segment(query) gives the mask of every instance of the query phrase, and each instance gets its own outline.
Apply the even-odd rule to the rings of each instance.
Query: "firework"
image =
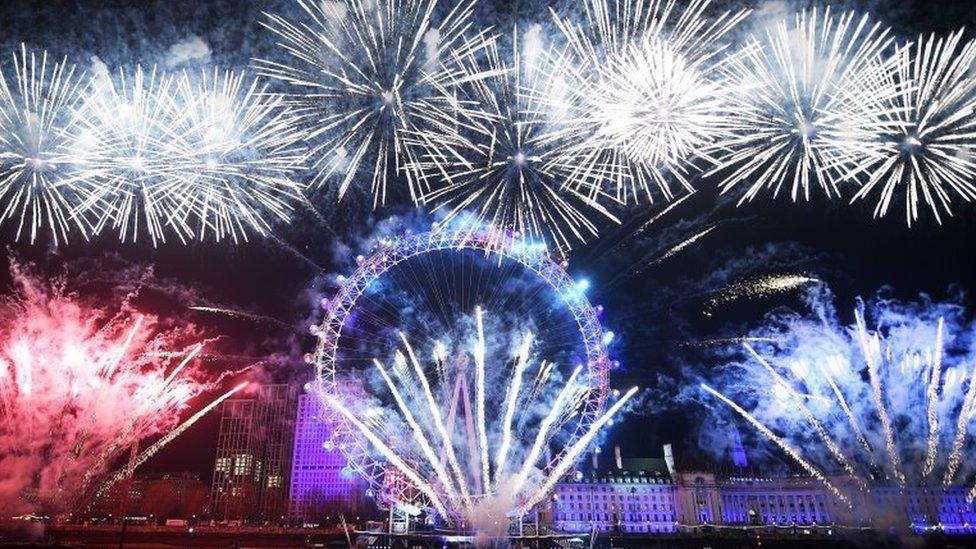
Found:
[[[798,463],[837,494],[837,488],[825,480],[837,472],[862,491],[870,491],[874,485],[890,482],[902,487],[941,481],[946,488],[960,482],[971,472],[961,459],[974,415],[976,369],[963,340],[954,340],[946,325],[959,322],[959,309],[931,303],[906,307],[890,301],[880,301],[871,308],[879,323],[875,330],[869,329],[864,310],[857,309],[853,326],[839,326],[828,316],[805,320],[792,315],[784,316],[785,327],[776,323],[762,334],[779,334],[775,343],[763,343],[765,352],[747,342],[743,344],[748,353],[724,389],[705,388],[757,428],[762,435],[784,449]],[[752,411],[737,402],[754,402]],[[946,424],[954,427],[954,433],[945,432]],[[837,495],[846,502],[851,495]]]
[[[667,251],[640,268],[638,268],[634,275],[639,274],[645,270],[670,258],[687,248],[694,245],[697,241],[706,236],[716,228],[716,225],[712,225],[686,238],[677,244],[668,249]]]
[[[256,79],[247,81],[243,73],[215,71],[211,74],[204,72],[196,82],[185,74],[179,81],[177,93],[180,109],[180,145],[186,152],[178,175],[179,185],[171,189],[181,217],[180,225],[187,238],[244,241],[250,231],[265,236],[271,229],[270,219],[288,222],[294,204],[302,200],[301,189],[292,179],[299,157],[295,144],[299,137],[288,121],[280,95],[272,94]]]
[[[133,475],[134,470],[151,458],[160,450],[178,437],[203,417],[222,403],[248,386],[249,382],[243,382],[221,395],[164,435],[158,440],[134,457],[127,466],[118,471],[107,480],[99,487],[98,496],[102,495],[117,482]]]
[[[436,0],[381,1],[349,0],[338,2],[297,1],[306,19],[292,22],[282,16],[267,14],[264,26],[277,36],[288,60],[284,63],[267,60],[258,60],[259,72],[291,85],[288,104],[292,107],[291,117],[305,130],[305,140],[312,144],[306,156],[314,174],[313,185],[319,186],[334,178],[339,181],[337,194],[341,200],[357,178],[369,172],[370,188],[374,207],[386,203],[389,178],[400,174],[407,178],[410,195],[416,201],[420,195],[419,183],[403,168],[411,153],[404,143],[405,134],[426,114],[425,104],[430,82],[438,80],[446,69],[441,62],[449,55],[464,55],[481,47],[486,35],[465,38],[474,4],[469,1],[458,3],[439,22],[435,22]]]
[[[249,320],[255,322],[262,322],[270,324],[280,328],[292,329],[292,326],[275,318],[269,316],[252,313],[247,311],[222,307],[202,306],[190,306],[188,310],[224,315],[234,318]]]
[[[19,506],[60,510],[81,498],[86,484],[102,475],[116,456],[152,435],[169,433],[190,401],[211,386],[192,361],[203,345],[196,343],[170,355],[168,351],[180,341],[196,336],[191,328],[167,329],[154,316],[129,314],[127,307],[118,313],[85,307],[59,283],[49,287],[27,275],[16,264],[13,271],[18,291],[1,305],[7,321],[0,330],[0,462],[4,477],[2,502],[12,509]]]
[[[579,413],[586,399],[572,398],[585,388],[577,383],[581,368],[577,368],[563,385],[550,377],[542,391],[524,390],[522,381],[527,372],[538,369],[537,376],[550,367],[545,363],[535,366],[531,359],[534,336],[530,331],[521,335],[513,357],[500,356],[487,348],[482,310],[475,313],[475,334],[470,349],[449,359],[453,368],[436,383],[427,371],[439,371],[440,367],[424,368],[405,334],[400,334],[403,352],[394,353],[393,377],[379,359],[372,362],[382,380],[372,398],[337,396],[327,392],[322,395],[328,407],[338,412],[398,472],[426,497],[429,504],[446,520],[475,524],[508,526],[506,515],[526,513],[551,491],[553,483],[563,476],[599,431],[632,397],[637,388],[629,391],[582,433],[565,440],[565,420]],[[550,463],[542,463],[542,450],[555,440],[565,441],[569,449]],[[516,410],[536,410],[533,421],[516,421]],[[383,394],[390,395],[395,406],[376,408]],[[457,409],[464,408],[464,427],[457,427]],[[467,391],[468,378],[473,376],[474,394]],[[443,351],[443,343],[434,346],[436,358]],[[467,372],[471,363],[475,372]]]
[[[866,106],[874,139],[860,143],[864,158],[851,171],[850,176],[864,179],[853,200],[876,196],[875,217],[886,215],[894,196],[900,191],[904,196],[906,222],[910,226],[919,218],[922,203],[930,209],[937,222],[941,223],[943,214],[950,215],[953,196],[967,202],[976,198],[976,187],[972,182],[976,174],[976,142],[972,137],[976,124],[976,80],[971,76],[976,57],[976,41],[962,42],[962,30],[945,37],[919,37],[915,44],[900,49],[894,57],[895,63],[890,72],[892,84],[898,91]]]
[[[820,279],[800,274],[779,274],[775,275],[767,275],[735,282],[725,287],[715,296],[709,299],[706,314],[710,314],[716,308],[740,299],[745,299],[761,297],[768,297],[822,282]]]
[[[565,133],[576,138],[570,155],[603,167],[606,178],[577,178],[569,184],[598,194],[607,180],[612,181],[616,201],[653,200],[652,189],[657,189],[666,200],[674,197],[673,180],[684,190],[692,191],[693,160],[705,158],[707,148],[726,136],[725,118],[732,86],[723,81],[718,70],[724,37],[747,15],[747,11],[725,12],[712,21],[704,16],[709,0],[696,0],[680,9],[675,1],[609,2],[605,0],[588,0],[583,3],[584,19],[579,22],[552,14],[569,45],[566,55],[546,56],[546,69],[559,84],[559,92],[543,98]]]
[[[71,136],[85,78],[63,59],[59,62],[48,58],[47,52],[35,53],[22,44],[19,55],[13,54],[13,70],[0,71],[0,212],[0,221],[9,220],[16,225],[15,240],[26,237],[32,244],[45,227],[49,231],[55,245],[66,240],[70,230],[76,229],[86,237],[90,228],[78,211],[79,198],[84,195],[84,182],[75,177],[72,168]]]
[[[77,177],[92,182],[93,190],[80,204],[80,209],[91,217],[94,231],[115,230],[122,241],[136,241],[141,233],[145,233],[154,245],[164,241],[167,232],[174,232],[182,241],[191,232],[179,203],[185,181],[180,173],[185,164],[179,128],[181,117],[175,98],[175,77],[157,72],[155,67],[147,71],[139,67],[129,73],[120,70],[117,82],[106,77],[98,80],[88,88],[78,124],[79,129],[72,147],[78,160]]]
[[[439,99],[431,102],[424,125],[412,134],[408,144],[418,151],[408,166],[430,191],[422,195],[423,202],[435,204],[434,210],[443,212],[445,225],[469,213],[475,215],[475,225],[497,229],[496,240],[502,240],[508,232],[514,232],[528,238],[547,242],[557,249],[566,250],[598,232],[596,217],[617,222],[616,218],[601,204],[599,198],[580,193],[570,182],[597,178],[607,169],[568,154],[574,142],[563,132],[554,131],[541,114],[541,90],[552,83],[531,61],[538,44],[529,39],[521,48],[517,29],[511,62],[503,59],[498,44],[493,42],[484,48],[484,59],[471,57],[457,60],[458,70],[441,86]]]
[[[888,30],[878,23],[870,24],[867,14],[858,19],[852,11],[835,18],[828,8],[822,12],[815,9],[799,13],[790,27],[784,20],[760,37],[752,36],[741,52],[728,57],[721,67],[731,85],[741,92],[733,95],[727,123],[732,127],[733,137],[722,140],[715,154],[719,164],[705,175],[722,174],[721,187],[725,193],[741,185],[748,186],[739,202],[753,199],[764,192],[771,192],[774,197],[787,190],[792,200],[810,200],[812,191],[818,188],[828,197],[840,196],[839,185],[857,159],[858,144],[871,138],[870,129],[862,123],[865,105],[893,95],[898,89],[890,84],[882,54],[891,43]]]
[[[77,177],[92,182],[92,190],[79,207],[91,219],[96,231],[116,229],[122,241],[136,241],[145,232],[155,246],[172,233],[182,242],[204,239],[246,241],[249,233],[268,234],[272,218],[287,221],[293,205],[302,199],[299,186],[291,180],[300,157],[294,145],[297,138],[281,105],[281,97],[268,92],[257,80],[246,81],[243,74],[216,71],[195,77],[188,74],[169,75],[137,68],[132,75],[120,70],[118,83],[103,79],[91,87],[81,113],[81,129],[72,145],[79,161]]]

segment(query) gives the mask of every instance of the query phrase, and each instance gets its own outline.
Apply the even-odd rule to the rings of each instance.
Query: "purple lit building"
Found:
[[[554,529],[563,532],[584,532],[593,529],[599,532],[659,534],[668,534],[677,532],[676,501],[676,487],[672,482],[664,459],[647,458],[639,459],[623,459],[617,446],[613,465],[600,467],[596,453],[590,463],[585,463],[556,486],[548,514]]]
[[[289,514],[292,520],[306,522],[330,522],[341,512],[350,512],[361,508],[364,503],[363,494],[364,487],[348,464],[340,450],[332,446],[329,428],[323,419],[320,401],[312,393],[299,396],[295,431],[289,505]]]

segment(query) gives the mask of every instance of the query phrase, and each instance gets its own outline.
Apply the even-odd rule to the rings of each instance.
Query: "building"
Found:
[[[952,486],[947,487],[937,486],[933,487],[915,486],[877,486],[872,488],[871,493],[854,502],[852,508],[845,510],[850,522],[859,526],[867,526],[883,529],[897,528],[915,533],[938,532],[950,535],[976,535],[976,502],[967,502],[968,487]],[[893,516],[891,510],[897,510],[897,514]]]
[[[211,517],[218,520],[242,520],[258,522],[278,522],[287,514],[287,499],[293,442],[297,390],[289,384],[263,385],[253,397],[226,400],[222,406],[211,495]]]
[[[172,518],[192,518],[203,515],[207,508],[209,489],[196,474],[185,472],[184,473],[138,474],[129,482],[119,482],[96,499],[88,508],[86,515],[90,517],[105,518],[111,515],[116,517],[121,513],[128,517],[145,517],[148,522],[159,522]]]
[[[877,485],[862,493],[852,486],[845,493],[856,494],[850,506],[835,498],[819,480],[802,474],[764,475],[744,473],[739,467],[726,472],[714,465],[683,463],[676,467],[670,459],[621,459],[619,447],[615,449],[613,462],[600,466],[598,452],[555,486],[553,498],[541,516],[553,530],[566,533],[595,531],[612,534],[656,534],[693,533],[725,528],[742,529],[764,528],[791,531],[797,528],[829,535],[833,528],[871,528],[882,532],[916,533],[935,532],[950,535],[976,535],[976,503],[966,502],[967,489],[963,487],[906,487]],[[844,479],[831,479],[835,485],[844,486]]]
[[[731,475],[702,471],[679,471],[675,477],[679,521],[686,530],[702,525],[722,525],[745,526],[772,525],[794,525],[809,526],[831,524],[834,515],[833,500],[819,481],[807,476],[786,476],[770,477],[745,475],[740,473]]]
[[[338,511],[353,511],[361,508],[364,503],[363,493],[365,488],[351,468],[342,452],[334,446],[328,424],[323,420],[321,403],[314,395],[304,394],[299,397],[294,440],[289,502],[289,516],[293,521],[308,522],[325,522],[335,517]]]
[[[579,469],[556,486],[549,514],[555,530],[566,532],[582,532],[594,530],[602,532],[669,534],[676,532],[675,486],[671,481],[664,459],[621,459],[616,447],[617,458],[611,468],[589,467]]]
[[[154,517],[158,520],[164,520],[170,518],[194,518],[203,514],[207,509],[209,490],[196,474],[190,473],[165,473],[154,475],[148,475],[141,477],[140,487],[141,495],[141,515]]]

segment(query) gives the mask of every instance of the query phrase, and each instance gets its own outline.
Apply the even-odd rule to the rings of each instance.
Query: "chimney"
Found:
[[[673,476],[675,473],[675,466],[672,446],[669,442],[663,446],[664,457],[669,474]]]
[[[622,459],[621,455],[620,446],[617,444],[614,448],[614,452],[616,468],[619,470],[623,470],[622,463]]]
[[[732,455],[734,466],[741,468],[746,468],[748,464],[746,453],[742,443],[740,432],[737,428],[732,427]]]

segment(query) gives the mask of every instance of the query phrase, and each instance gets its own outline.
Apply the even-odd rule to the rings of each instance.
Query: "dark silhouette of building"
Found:
[[[205,514],[207,508],[209,489],[196,474],[185,472],[180,473],[138,474],[129,482],[119,482],[93,501],[85,514],[89,517],[102,518],[144,517],[148,522],[159,522],[169,519],[183,518],[187,519]]]
[[[288,509],[288,498],[297,396],[297,388],[285,384],[263,385],[253,397],[227,400],[222,406],[214,473],[211,494],[211,517],[218,520],[241,520],[253,522],[278,522],[285,519]]]

